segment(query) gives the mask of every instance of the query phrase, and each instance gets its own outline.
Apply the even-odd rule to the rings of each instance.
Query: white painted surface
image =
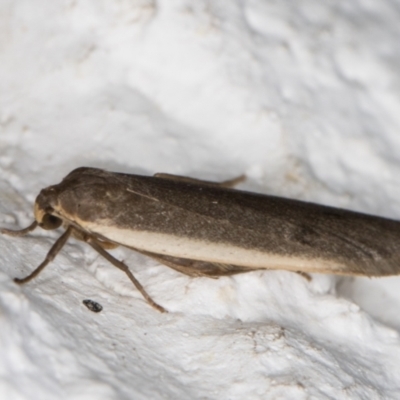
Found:
[[[0,3],[0,224],[5,227],[26,226],[31,221],[33,200],[41,188],[57,182],[75,167],[85,165],[125,172],[150,174],[161,171],[221,181],[244,173],[249,177],[243,188],[400,218],[400,88],[399,9],[396,0],[373,2],[321,1],[285,2],[255,0],[238,2],[170,0],[95,1],[5,0]],[[311,284],[296,274],[282,271],[257,272],[219,279],[189,278],[127,250],[116,250],[112,253],[125,261],[155,300],[171,311],[163,316],[148,306],[123,274],[96,255],[89,248],[72,240],[61,254],[36,280],[20,288],[11,279],[25,275],[40,263],[58,234],[39,230],[25,238],[0,237],[0,397],[10,399],[322,399],[396,399],[400,397],[399,278],[350,280],[316,274]],[[103,305],[101,314],[91,313],[81,302],[89,297]]]

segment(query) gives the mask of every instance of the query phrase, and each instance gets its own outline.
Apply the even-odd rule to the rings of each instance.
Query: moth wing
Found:
[[[220,243],[262,252],[268,255],[283,257],[301,262],[297,270],[330,273],[368,275],[392,275],[400,273],[400,222],[340,209],[271,196],[262,195],[196,183],[143,176],[111,173],[86,167],[78,173],[91,177],[98,190],[102,191],[107,202],[107,192],[115,191],[113,199],[93,212],[88,205],[87,213],[92,220],[115,221],[118,227],[135,218],[143,230],[158,230],[164,233],[196,240],[200,238],[215,243]],[[78,184],[85,188],[83,194],[90,191],[91,184],[85,179]],[[65,180],[80,179],[72,172]],[[235,260],[231,259],[226,264],[233,265]],[[91,199],[95,198],[98,192],[94,191]],[[79,215],[86,217],[81,210]],[[313,271],[306,268],[312,265]],[[127,223],[127,227],[135,225]],[[139,203],[140,208],[134,208]]]
[[[325,262],[321,264],[320,272],[370,276],[395,275],[400,274],[400,222],[351,211],[288,199],[261,195],[218,187],[203,186],[199,184],[161,179],[145,186],[135,185],[135,191],[155,200],[213,220],[223,229],[237,230],[237,235],[232,234],[240,243],[240,237],[247,236],[254,243],[272,254],[280,254],[302,258],[304,263],[318,263],[318,259]],[[328,267],[331,263],[335,268]],[[176,190],[178,196],[173,195]]]

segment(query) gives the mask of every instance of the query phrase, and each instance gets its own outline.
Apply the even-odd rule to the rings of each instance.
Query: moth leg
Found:
[[[155,260],[175,270],[191,277],[202,277],[217,278],[221,276],[228,276],[251,271],[258,269],[228,264],[216,263],[168,256],[134,249],[134,250]],[[307,273],[300,271],[295,272],[300,275],[308,281],[312,281],[312,277]]]
[[[227,188],[231,188],[242,182],[246,179],[246,176],[244,175],[228,180],[221,182],[215,182],[197,179],[183,176],[164,173],[155,173],[154,177],[173,180],[181,182],[200,184],[210,186],[214,186]]]
[[[232,188],[246,180],[246,175],[243,174],[239,176],[238,177],[223,181],[219,183],[217,183],[218,186],[228,188]]]
[[[209,262],[168,256],[134,249],[134,250],[155,260],[179,272],[192,277],[204,277],[217,278],[220,276],[226,276],[244,272],[247,272],[253,270],[250,268],[226,264],[215,263]]]
[[[138,252],[155,260],[160,263],[173,269],[183,274],[187,275],[191,277],[199,277],[208,276],[192,266],[188,262],[182,263],[178,263],[179,258],[164,256],[153,253],[138,251]],[[191,260],[183,260],[186,261],[193,261]]]
[[[35,220],[31,225],[26,228],[19,230],[14,230],[6,229],[4,228],[0,230],[0,232],[7,235],[16,237],[21,236],[23,236],[32,231],[38,226],[38,222]]]
[[[38,275],[56,256],[65,244],[70,236],[72,229],[71,225],[57,240],[53,245],[47,254],[44,261],[29,275],[22,279],[16,278],[14,280],[15,283],[21,284],[25,283],[29,281]]]
[[[120,245],[110,242],[101,240],[97,240],[97,242],[103,249],[108,250],[117,248]]]
[[[91,237],[87,237],[85,240],[88,244],[102,256],[116,267],[121,270],[125,272],[129,278],[145,299],[148,303],[156,309],[161,312],[168,312],[164,308],[156,303],[148,294],[140,283],[134,276],[129,269],[127,265],[113,257],[112,255],[105,251],[101,244],[95,239]]]
[[[119,245],[103,239],[101,238],[96,238],[96,242],[104,249],[108,250],[109,249],[113,249],[119,246]],[[87,236],[87,234],[83,231],[81,231],[75,228],[72,232],[72,235],[75,239],[80,240],[86,242]]]
[[[311,275],[305,272],[300,271],[296,271],[296,273],[300,275],[308,281],[311,281],[312,279]]]

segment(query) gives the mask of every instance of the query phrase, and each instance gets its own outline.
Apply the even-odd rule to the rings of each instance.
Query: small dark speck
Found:
[[[91,311],[97,313],[101,312],[103,308],[102,305],[94,301],[89,299],[86,299],[81,302]]]

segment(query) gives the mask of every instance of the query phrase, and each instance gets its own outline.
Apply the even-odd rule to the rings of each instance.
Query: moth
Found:
[[[43,189],[37,197],[34,206],[35,221],[27,228],[17,231],[2,229],[3,233],[20,237],[39,227],[50,230],[63,226],[65,231],[53,245],[42,263],[29,275],[22,279],[16,278],[15,282],[22,284],[37,276],[54,258],[71,236],[87,243],[102,256],[125,273],[150,305],[162,312],[166,310],[154,301],[124,263],[118,260],[107,251],[120,245],[132,249],[184,274],[194,277],[215,277],[265,269],[282,269],[305,274],[314,273],[372,276],[396,275],[400,273],[400,222],[366,214],[295,200],[237,190],[232,188],[240,179],[217,183],[166,174],[144,176],[110,172],[99,169],[83,167],[74,170],[58,184]]]

